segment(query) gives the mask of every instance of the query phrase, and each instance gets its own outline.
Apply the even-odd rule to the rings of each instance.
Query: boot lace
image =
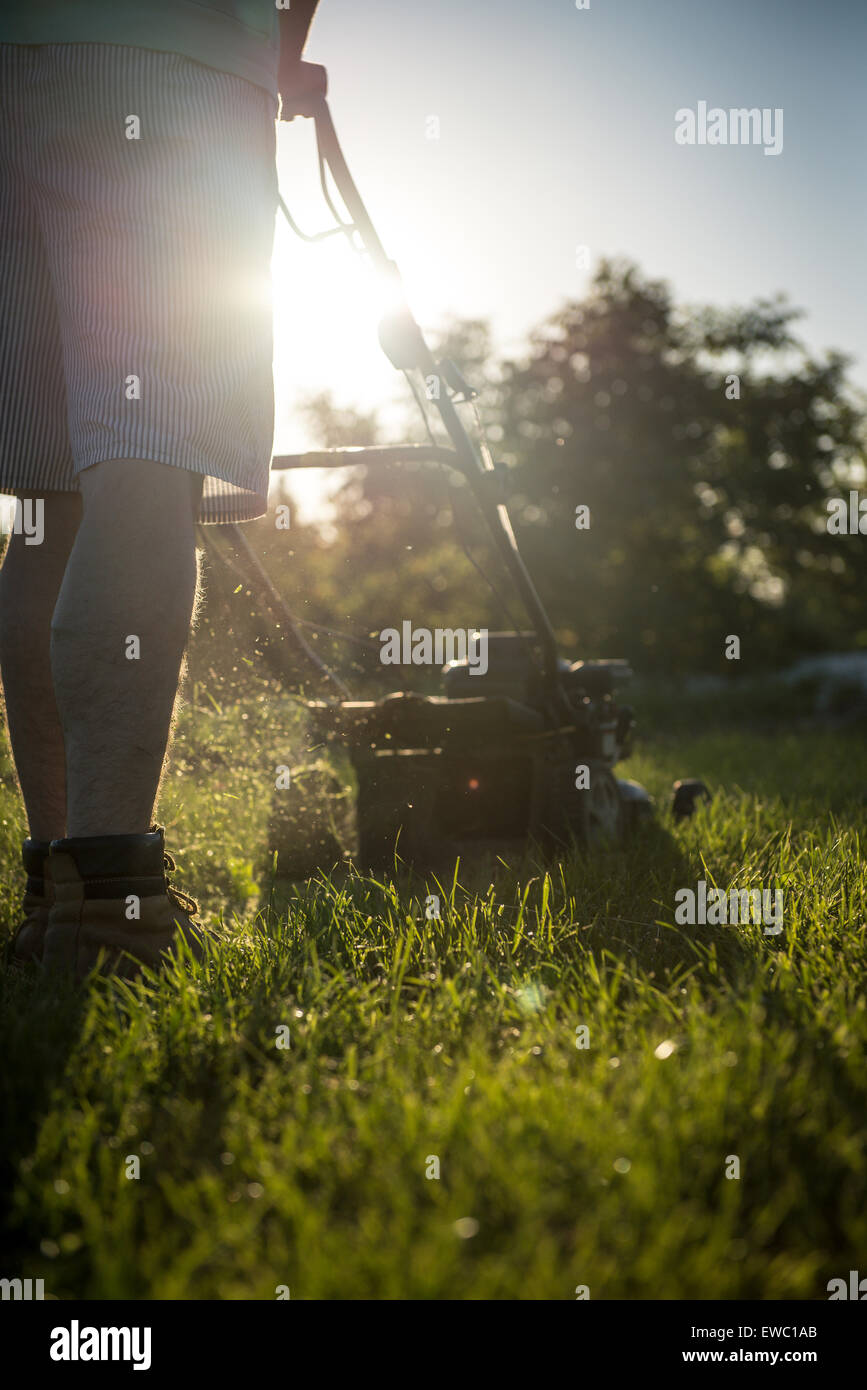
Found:
[[[176,864],[172,855],[164,849],[163,858],[164,873],[166,877],[166,889],[167,895],[172,903],[191,916],[198,914],[200,910],[198,902],[192,897],[168,882],[168,874],[176,872]],[[151,833],[160,832],[164,828],[156,824],[151,827]]]

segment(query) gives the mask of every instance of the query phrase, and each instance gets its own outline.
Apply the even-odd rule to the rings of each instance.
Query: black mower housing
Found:
[[[316,736],[336,742],[348,753],[358,780],[359,865],[367,871],[393,864],[396,846],[400,859],[418,866],[436,865],[489,850],[515,853],[532,841],[547,849],[564,846],[574,839],[586,845],[620,837],[646,798],[636,798],[634,784],[619,783],[611,770],[627,751],[633,723],[631,708],[616,703],[616,688],[632,676],[626,661],[563,662],[561,676],[565,707],[556,717],[534,654],[535,633],[495,633],[488,636],[488,668],[484,675],[471,673],[468,661],[452,662],[442,669],[443,697],[400,691],[377,701],[311,702],[308,706]]]

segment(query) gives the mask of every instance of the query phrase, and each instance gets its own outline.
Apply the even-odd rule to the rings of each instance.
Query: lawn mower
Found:
[[[631,708],[619,702],[620,690],[633,674],[625,660],[567,660],[560,656],[553,627],[520,553],[506,507],[507,469],[495,464],[484,438],[477,444],[463,425],[457,407],[477,397],[454,361],[436,359],[401,293],[398,269],[385,252],[345,162],[328,107],[326,71],[320,65],[299,61],[291,93],[283,94],[284,118],[305,117],[314,120],[323,193],[338,227],[387,282],[398,306],[380,321],[379,342],[393,366],[406,374],[419,372],[450,443],[438,443],[429,428],[430,443],[335,449],[273,458],[273,469],[376,467],[412,461],[457,470],[467,482],[528,617],[527,630],[488,633],[486,671],[473,670],[468,656],[448,661],[442,669],[442,694],[431,696],[401,691],[377,700],[352,700],[346,687],[313,653],[240,528],[232,528],[235,540],[305,654],[338,686],[344,699],[306,701],[315,740],[339,746],[350,758],[357,781],[358,866],[365,872],[394,864],[395,851],[404,862],[424,869],[492,850],[499,856],[533,844],[556,851],[575,841],[587,846],[620,841],[639,819],[651,813],[651,797],[639,784],[616,777],[612,768],[627,754],[634,722]],[[342,221],[330,195],[329,174],[351,221]],[[303,236],[281,197],[280,205],[292,229]]]

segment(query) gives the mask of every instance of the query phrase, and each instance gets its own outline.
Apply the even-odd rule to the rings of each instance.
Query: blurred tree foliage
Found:
[[[641,672],[754,671],[819,651],[867,646],[867,536],[828,534],[826,500],[864,484],[864,407],[847,380],[847,359],[835,352],[818,361],[794,334],[798,312],[780,298],[730,310],[676,306],[666,283],[648,280],[630,263],[602,263],[586,299],[569,303],[533,333],[523,360],[496,360],[484,322],[454,322],[437,345],[481,392],[477,407],[495,458],[508,466],[509,505],[519,542],[563,643],[573,656],[628,656]],[[338,493],[331,526],[292,526],[291,541],[276,535],[271,517],[246,529],[295,615],[367,638],[406,619],[429,626],[527,627],[526,620],[485,535],[466,485],[431,467],[349,473]],[[378,418],[336,408],[327,393],[307,404],[323,446],[382,442]],[[725,638],[741,637],[741,663],[725,661]],[[342,652],[353,650],[360,666],[376,669],[376,651],[359,646]],[[575,528],[578,506],[589,507],[589,529]],[[425,439],[419,417],[402,437]],[[473,407],[463,405],[465,424],[475,429]],[[406,683],[390,670],[390,687]]]

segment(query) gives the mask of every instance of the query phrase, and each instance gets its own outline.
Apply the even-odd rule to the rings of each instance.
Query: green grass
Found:
[[[240,705],[185,710],[161,810],[185,889],[200,897],[221,940],[209,963],[135,986],[101,980],[82,994],[47,994],[38,980],[4,973],[0,986],[4,1183],[8,1191],[3,1274],[43,1277],[49,1296],[104,1298],[273,1299],[284,1284],[295,1298],[574,1298],[578,1284],[594,1298],[827,1298],[826,1283],[867,1259],[865,1005],[865,803],[867,749],[851,731],[685,733],[646,743],[625,768],[660,797],[660,818],[626,854],[576,855],[546,872],[531,860],[446,884],[336,873],[294,889],[268,879],[274,772],[301,744],[292,702],[252,697]],[[720,885],[783,887],[786,930],[775,939],[758,927],[674,927],[675,892],[705,877]],[[21,812],[7,776],[0,806],[4,924],[15,923]],[[690,824],[674,825],[665,806],[674,775],[702,775],[718,793]],[[318,809],[315,782],[293,785],[307,818]],[[425,920],[426,893],[441,895],[442,920]],[[141,1158],[140,1180],[125,1177],[127,1155]],[[740,1159],[740,1179],[725,1178],[729,1155]],[[575,1046],[578,1026],[589,1028],[589,1049]],[[439,1180],[426,1178],[431,1155],[439,1158]],[[288,1024],[291,1046],[275,1045]]]

